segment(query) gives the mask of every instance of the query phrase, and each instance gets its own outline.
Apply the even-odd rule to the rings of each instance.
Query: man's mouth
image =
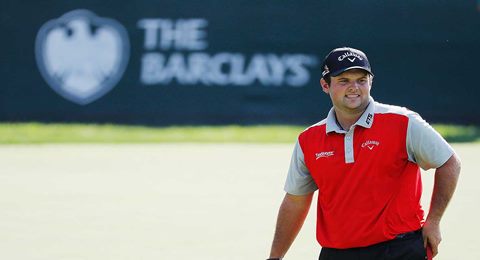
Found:
[[[348,98],[356,98],[360,96],[359,94],[349,94],[345,96]]]

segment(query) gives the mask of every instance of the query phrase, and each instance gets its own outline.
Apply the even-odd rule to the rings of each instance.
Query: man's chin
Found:
[[[345,104],[345,107],[348,109],[352,111],[358,112],[360,111],[364,111],[366,109],[367,105],[368,104],[364,104],[360,102],[356,103],[357,102],[353,103]]]

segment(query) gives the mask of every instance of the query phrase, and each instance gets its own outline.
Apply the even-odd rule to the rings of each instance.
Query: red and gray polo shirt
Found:
[[[424,213],[420,204],[422,186],[419,166],[426,170],[440,167],[455,153],[446,141],[425,121],[417,114],[404,108],[377,103],[370,97],[370,102],[365,112],[349,130],[343,130],[337,123],[333,107],[330,111],[326,119],[308,128],[300,134],[294,150],[285,187],[287,193],[295,195],[304,195],[318,190],[317,231],[317,239],[322,247],[341,248],[362,247],[392,239],[399,234],[420,229],[423,223]]]

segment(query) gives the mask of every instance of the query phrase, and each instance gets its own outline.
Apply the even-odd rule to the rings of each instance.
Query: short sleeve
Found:
[[[433,168],[437,168],[443,165],[454,153],[453,149],[437,131],[416,113],[412,113],[408,115],[409,119],[407,134],[407,151],[409,160],[418,164],[422,169],[427,170]]]
[[[316,184],[310,174],[310,173],[305,164],[303,152],[300,145],[298,141],[297,142],[293,152],[289,169],[284,189],[288,193],[294,195],[305,195],[313,192],[318,189]]]

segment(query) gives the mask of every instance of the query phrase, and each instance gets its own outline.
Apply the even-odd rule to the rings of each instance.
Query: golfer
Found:
[[[370,95],[374,75],[365,52],[352,48],[345,47],[332,50],[326,57],[322,66],[323,70],[320,82],[323,91],[330,96],[333,106],[325,119],[309,127],[300,134],[294,149],[285,186],[286,194],[280,207],[273,242],[269,259],[282,259],[291,245],[302,226],[310,207],[314,191],[318,190],[317,239],[322,248],[319,260],[368,259],[415,260],[426,259],[428,248],[436,256],[441,239],[440,222],[455,189],[460,171],[460,160],[450,145],[425,121],[416,113],[405,108],[376,102]],[[420,203],[422,188],[420,167],[425,170],[435,168],[435,179],[429,212],[425,219]],[[392,95],[397,91],[405,91],[408,86],[403,89],[391,89]]]

